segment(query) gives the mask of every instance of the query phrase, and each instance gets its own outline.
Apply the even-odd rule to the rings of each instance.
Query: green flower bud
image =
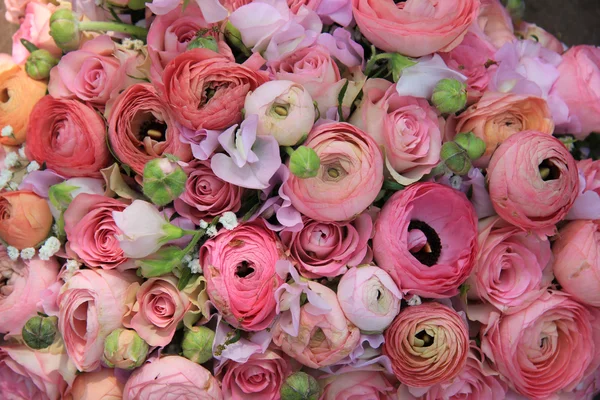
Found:
[[[129,369],[133,369],[142,365],[146,359],[149,348],[148,344],[138,335],[136,331],[127,329],[116,329],[109,334],[106,338],[104,347],[103,360],[106,365],[111,368]]]
[[[293,174],[302,179],[314,177],[317,175],[320,167],[320,159],[314,150],[305,146],[299,146],[290,156],[289,169]]]
[[[58,318],[54,316],[50,317],[38,316],[33,317],[28,320],[22,330],[22,337],[26,344],[31,348],[36,350],[48,348],[54,342],[57,331],[57,326]]]
[[[149,161],[145,166],[143,176],[143,193],[156,205],[163,206],[171,202],[182,194],[185,189],[185,185],[187,177],[182,168],[175,162],[173,162],[166,158],[160,158]]]
[[[466,150],[454,142],[448,142],[443,144],[441,151],[441,158],[447,167],[449,169],[453,172],[458,175],[466,175],[472,167],[471,161],[468,155]]]
[[[214,38],[209,36],[210,37],[197,37],[193,40],[189,42],[187,46],[187,50],[189,50],[197,48],[205,48],[214,51],[214,52],[218,52],[218,47],[217,43]]]
[[[79,22],[71,10],[65,9],[59,9],[53,13],[50,19],[50,34],[58,47],[65,51],[69,51],[76,50],[79,46],[80,39]]]
[[[226,25],[224,35],[228,43],[232,46],[240,50],[245,56],[249,56],[253,53],[246,47],[242,40],[241,34],[239,30],[232,24],[228,21]]]
[[[320,396],[320,388],[315,378],[303,372],[296,372],[287,378],[280,390],[281,400],[318,400]]]
[[[475,160],[481,157],[485,153],[486,149],[486,145],[484,141],[480,138],[474,135],[473,132],[468,132],[466,133],[460,133],[454,137],[454,141],[464,149],[467,151],[467,154],[471,160]]]
[[[197,326],[185,331],[182,343],[183,356],[190,360],[199,364],[203,364],[213,357],[212,351],[212,347],[215,335],[215,331],[203,326]]]
[[[145,6],[146,0],[129,0],[127,7],[133,10],[141,10],[145,8]]]
[[[437,83],[432,96],[432,102],[442,114],[453,114],[465,108],[467,100],[467,86],[455,79],[442,79]]]
[[[53,57],[49,51],[42,49],[38,49],[30,54],[25,65],[25,70],[30,77],[37,80],[41,80],[46,79],[49,77],[51,69],[58,64],[59,60]]]

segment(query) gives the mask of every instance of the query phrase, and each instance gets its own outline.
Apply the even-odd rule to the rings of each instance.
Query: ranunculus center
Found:
[[[226,86],[228,85],[224,84],[215,82],[211,82],[204,87],[200,101],[198,105],[198,108],[200,108],[208,103],[216,94],[219,89],[228,87]]]
[[[249,276],[254,272],[254,268],[251,266],[245,261],[244,261],[238,265],[236,269],[236,275],[240,278],[245,278]]]
[[[552,160],[548,159],[544,159],[539,165],[539,170],[542,180],[546,181],[558,179],[560,176],[560,170]]]
[[[10,95],[9,91],[6,88],[0,91],[0,102],[5,103],[9,101],[11,96]]]
[[[334,163],[322,166],[322,171],[321,176],[323,181],[330,182],[334,182],[339,181],[345,177],[348,173],[339,162],[334,162]]]
[[[431,346],[434,342],[435,338],[425,330],[421,330],[414,336],[421,341],[422,341],[422,344],[418,347],[427,347]]]
[[[321,328],[317,328],[314,332],[309,341],[308,346],[310,348],[316,348],[320,346],[326,340],[326,336],[322,329]]]
[[[148,137],[156,141],[164,141],[166,137],[167,126],[165,122],[153,118],[148,120],[141,124],[140,129],[140,134],[141,138]]]
[[[411,248],[409,250],[416,259],[423,264],[430,267],[436,264],[441,254],[441,239],[435,230],[425,222],[417,220],[411,220],[408,229],[409,233],[414,230],[420,231],[425,237],[426,241],[423,245],[419,245]]]

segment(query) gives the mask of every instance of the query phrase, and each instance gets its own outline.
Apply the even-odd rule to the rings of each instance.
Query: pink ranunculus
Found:
[[[147,280],[141,286],[136,281],[127,291],[127,310],[123,317],[123,325],[134,330],[151,346],[157,346],[164,347],[170,343],[181,320],[192,305],[187,295],[177,289],[178,278],[168,275]]]
[[[57,300],[59,307],[59,330],[63,338],[68,354],[80,371],[93,371],[99,366],[104,347],[104,340],[113,330],[122,327],[121,318],[126,310],[125,299],[126,291],[129,285],[138,280],[133,272],[119,272],[112,270],[94,269],[84,269],[76,272],[62,287]]]
[[[280,234],[283,243],[289,250],[290,256],[296,263],[300,273],[307,278],[332,277],[342,274],[350,267],[355,267],[362,263],[369,262],[371,257],[368,242],[371,237],[373,226],[372,218],[368,214],[362,213],[354,220],[347,222],[321,222],[304,217],[304,225],[300,231],[294,232],[284,230]]]
[[[217,377],[221,380],[223,394],[226,399],[237,400],[280,400],[280,388],[285,380],[292,372],[291,367],[287,359],[283,357],[279,351],[268,349],[263,353],[256,353],[250,356],[246,362],[240,363],[230,360],[226,361],[218,367]]]
[[[488,176],[490,197],[498,215],[508,222],[524,230],[538,230],[553,234],[555,229],[554,225],[565,217],[578,195],[579,178],[575,161],[562,142],[548,134],[535,131],[524,131],[513,135],[501,144],[493,155],[488,168]]]
[[[320,3],[324,0],[287,0],[288,7],[289,7],[291,12],[296,13],[297,13],[302,6],[304,6],[312,10],[316,10],[319,7]]]
[[[465,195],[449,187],[434,183],[416,183],[403,190],[396,193],[386,202],[377,220],[373,242],[374,255],[377,265],[390,274],[402,292],[435,298],[451,297],[458,293],[458,288],[468,277],[473,269],[477,253],[477,217],[473,208]]]
[[[535,24],[522,21],[515,32],[524,38],[523,39],[539,42],[542,46],[559,54],[563,54],[564,50],[563,44],[553,35],[548,32]]]
[[[123,211],[128,205],[118,200],[95,194],[80,194],[75,197],[64,214],[65,230],[70,250],[74,252],[87,266],[96,268],[113,269],[118,267],[128,261],[119,245],[116,235],[120,233],[112,217],[112,211]]]
[[[575,134],[578,139],[582,139],[594,131],[600,131],[600,48],[586,45],[571,47],[563,56],[562,62],[558,67],[559,75],[550,93],[558,95],[568,105],[570,116],[570,123],[558,126],[557,131]]]
[[[600,307],[600,246],[599,221],[583,220],[570,222],[559,230],[558,239],[554,242],[552,250],[555,257],[554,274],[562,289],[584,304],[595,307]]]
[[[203,367],[183,357],[171,355],[166,357],[153,359],[136,370],[126,383],[123,395],[123,400],[133,400],[137,399],[152,400],[159,400],[167,398],[176,398],[180,400],[224,400],[218,381]]]
[[[323,302],[329,306],[329,310],[318,309],[309,302],[302,306],[300,310],[298,335],[294,336],[284,330],[281,319],[277,321],[273,329],[273,342],[287,354],[302,364],[312,368],[321,368],[335,364],[349,355],[358,346],[360,339],[360,330],[347,320],[338,302],[335,292],[327,287],[312,281],[308,281],[308,288]]]
[[[363,101],[350,119],[350,123],[367,132],[384,151],[387,170],[398,182],[404,185],[408,185],[417,181],[430,172],[439,162],[442,143],[442,135],[440,129],[440,120],[435,109],[429,105],[426,99],[408,96],[400,96],[393,85],[382,79],[372,79],[367,81],[363,89]]]
[[[13,24],[20,24],[24,17],[27,4],[29,4],[30,0],[4,0],[4,4],[6,11],[5,15],[5,19],[9,22]]]
[[[472,28],[478,35],[487,40],[498,49],[507,43],[511,42],[516,39],[511,18],[508,12],[499,0],[481,0],[481,5],[477,19]]]
[[[472,274],[467,283],[472,291],[469,295],[473,298],[477,298],[490,303],[504,313],[512,313],[526,307],[533,301],[544,293],[552,280],[552,254],[549,239],[529,234],[509,224],[497,217],[491,217],[480,221],[479,226],[479,254]]]
[[[63,398],[65,400],[121,400],[123,395],[124,384],[115,373],[116,369],[103,368],[97,371],[78,374],[72,386],[68,389]]]
[[[39,48],[49,51],[55,57],[59,59],[62,53],[61,49],[57,47],[49,32],[49,21],[52,14],[56,8],[53,4],[43,4],[33,1],[26,4],[25,17],[17,32],[13,34],[12,55],[13,61],[18,64],[24,64],[29,56],[29,52],[19,40],[23,39],[27,40]]]
[[[230,231],[224,230],[215,237],[204,244],[200,250],[200,262],[207,280],[207,291],[210,298],[225,320],[233,326],[250,331],[259,331],[268,328],[275,318],[276,306],[274,293],[283,281],[275,272],[275,264],[283,255],[283,249],[272,231],[268,230],[261,221],[242,224]]]
[[[291,175],[284,187],[285,194],[289,196],[294,207],[303,214],[313,219],[326,222],[333,221],[343,221],[351,219],[363,212],[376,198],[383,184],[383,159],[376,142],[364,132],[349,123],[331,122],[314,127],[303,145],[314,150],[320,159],[320,168],[316,177],[304,179]]]
[[[350,370],[346,372],[326,378],[320,381],[323,391],[320,398],[323,400],[345,400],[362,398],[372,400],[391,400],[395,399],[395,388],[393,383],[382,371],[365,369],[363,370]]]
[[[0,285],[0,332],[12,336],[20,335],[23,327],[30,317],[35,316],[38,310],[37,304],[42,298],[43,292],[57,280],[59,265],[54,258],[47,261],[40,260],[36,258],[26,261],[11,261],[4,246],[0,246],[0,275],[2,279]]]
[[[579,194],[573,206],[567,215],[567,219],[600,219],[600,160],[585,159],[577,162],[579,173],[580,183]]]
[[[510,315],[503,315],[493,312],[481,318],[485,323],[481,332],[481,349],[490,360],[508,385],[518,393],[532,399],[546,399],[561,391],[571,391],[588,375],[600,365],[600,314],[597,309],[587,309],[564,293],[550,290],[525,309]]]
[[[237,212],[241,206],[241,199],[244,192],[243,188],[224,181],[215,175],[210,166],[210,160],[203,161],[197,160],[193,160],[183,169],[188,175],[186,183],[185,190],[179,198],[175,199],[174,204],[175,209],[179,214],[188,218],[197,224],[203,219],[211,219],[228,211]]]
[[[479,0],[450,0],[432,3],[428,0],[411,0],[396,4],[390,0],[352,0],[354,18],[363,35],[377,47],[388,52],[396,52],[413,57],[419,57],[439,51],[449,51],[460,43],[469,26],[477,17],[479,10]]]

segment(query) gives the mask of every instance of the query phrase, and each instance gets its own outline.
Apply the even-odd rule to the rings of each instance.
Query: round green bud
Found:
[[[432,102],[442,114],[453,114],[465,108],[467,100],[467,89],[466,85],[454,79],[442,79],[437,83],[432,96]]]
[[[171,202],[182,194],[185,189],[185,185],[187,177],[184,171],[177,163],[172,161],[167,158],[160,158],[149,161],[145,166],[143,176],[143,193],[156,205],[163,206]]]
[[[303,372],[296,372],[288,377],[282,386],[280,392],[281,396],[281,400],[318,400],[320,396],[320,388],[315,378]]]
[[[59,60],[53,57],[51,53],[44,49],[39,49],[32,52],[29,56],[25,65],[25,70],[30,77],[37,80],[41,80],[46,79],[49,77],[51,69],[58,64]]]
[[[189,42],[187,46],[187,50],[199,48],[205,48],[213,51],[218,53],[218,47],[217,43],[214,38],[209,36],[210,37],[197,37],[193,40]]]
[[[473,132],[469,132],[465,133],[460,133],[455,136],[454,141],[456,143],[460,146],[467,151],[467,154],[471,160],[475,160],[481,157],[485,153],[486,149],[486,145],[484,141],[480,138],[473,134]]]
[[[133,10],[141,10],[145,8],[145,6],[146,0],[129,0],[127,7]]]
[[[22,336],[27,346],[35,350],[44,349],[53,344],[57,331],[57,324],[58,320],[56,316],[50,317],[45,317],[37,315],[28,320],[22,330]]]
[[[458,175],[466,175],[470,170],[472,166],[471,161],[468,155],[466,150],[454,142],[448,142],[443,144],[441,151],[441,158],[445,165],[453,172]]]
[[[290,172],[302,179],[315,177],[318,173],[320,166],[320,159],[314,150],[305,146],[300,146],[291,154],[289,166]]]
[[[149,348],[148,344],[133,330],[125,329],[120,329],[113,330],[106,338],[104,347],[103,360],[106,365],[111,368],[132,369],[139,367],[145,362]]]
[[[199,364],[202,364],[213,358],[212,347],[215,335],[215,331],[203,326],[197,326],[187,330],[184,334],[183,340],[182,342],[183,356],[190,360]]]
[[[80,39],[79,22],[71,10],[65,9],[59,9],[53,13],[50,19],[50,34],[58,47],[65,51],[69,51],[76,50],[79,46]]]

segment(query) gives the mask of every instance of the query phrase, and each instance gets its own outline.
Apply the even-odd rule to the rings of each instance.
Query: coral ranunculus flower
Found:
[[[7,192],[0,193],[0,238],[9,245],[21,250],[25,248],[34,247],[46,238],[50,232],[52,226],[53,218],[50,209],[46,200],[32,192],[24,191]]]

